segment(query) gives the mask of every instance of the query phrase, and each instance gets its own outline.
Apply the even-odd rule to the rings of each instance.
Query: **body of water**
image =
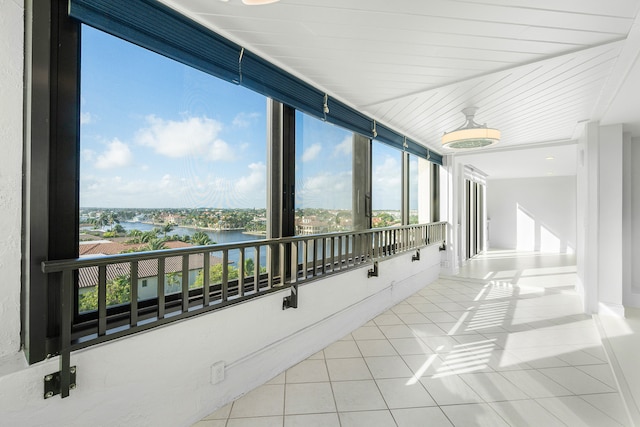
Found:
[[[198,231],[203,231],[216,243],[220,244],[251,241],[256,240],[264,240],[266,236],[260,236],[244,234],[242,230],[216,231],[182,227],[177,226],[167,235],[187,235],[191,236]],[[159,226],[151,224],[139,222],[123,222],[119,224],[127,231],[136,229],[142,231],[149,231]],[[230,261],[233,265],[237,265],[239,258],[239,250],[231,250],[228,255]],[[260,266],[266,267],[266,248],[262,247],[260,251]],[[245,252],[245,259],[251,258],[255,259],[254,249],[248,248]],[[211,255],[222,257],[221,253],[215,252]],[[159,237],[163,237],[163,233],[158,233]]]
[[[242,230],[216,231],[181,227],[177,226],[167,235],[173,235],[175,234],[192,236],[196,231],[203,231],[215,242],[220,244],[225,243],[242,242],[256,240],[262,240],[266,237],[247,234],[244,234]],[[149,231],[155,228],[158,228],[158,226],[151,224],[139,222],[123,222],[125,221],[119,223],[125,230],[129,231],[135,229],[142,231]],[[163,237],[163,233],[159,233],[159,237]]]

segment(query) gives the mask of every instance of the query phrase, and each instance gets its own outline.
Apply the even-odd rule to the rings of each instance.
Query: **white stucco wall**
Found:
[[[16,353],[20,346],[20,337],[21,219],[22,163],[23,67],[24,30],[23,21],[23,0],[0,0],[0,146],[2,150],[0,157],[0,218],[2,218],[3,232],[0,247],[0,269],[2,276],[0,283],[0,365],[3,357]]]
[[[576,176],[563,176],[559,177],[525,178],[513,179],[489,179],[487,183],[487,215],[490,220],[489,233],[489,246],[493,248],[553,251],[563,253],[576,250]],[[535,233],[529,238],[518,234],[519,219],[521,228]],[[529,225],[522,227],[523,217]]]
[[[411,262],[411,252],[380,263],[380,277],[366,278],[369,265],[299,287],[299,309],[282,310],[282,299],[289,291],[278,292],[202,316],[73,353],[70,362],[77,367],[77,387],[68,398],[43,399],[43,375],[59,370],[55,359],[6,373],[0,368],[0,424],[10,426],[188,426],[220,407],[321,349],[436,279],[439,273],[440,255],[436,245],[421,250],[421,261]],[[226,366],[225,379],[216,385],[211,383],[211,365],[222,360]]]

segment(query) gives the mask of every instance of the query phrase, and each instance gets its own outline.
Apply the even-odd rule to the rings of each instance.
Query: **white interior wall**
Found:
[[[488,179],[487,184],[487,216],[490,221],[488,239],[490,248],[547,251],[564,253],[574,251],[576,246],[576,176],[561,176],[559,177],[523,178],[513,179]],[[522,235],[523,229],[532,235],[528,236]],[[520,229],[521,235],[517,234]]]
[[[23,82],[24,16],[23,2],[19,0],[0,0],[0,145],[2,152],[0,159],[0,214],[2,219],[3,229],[0,247],[0,269],[2,276],[0,283],[0,366],[2,357],[17,353],[20,346],[21,237],[22,164]]]
[[[440,255],[436,244],[421,250],[421,261],[411,262],[412,252],[379,263],[379,277],[367,278],[368,263],[361,268],[309,283],[299,288],[299,309],[282,310],[282,298],[290,292],[284,290],[215,312],[86,349],[74,352],[70,363],[77,366],[77,387],[68,398],[43,399],[43,376],[58,370],[57,358],[9,372],[0,369],[0,410],[2,425],[13,426],[116,426],[142,425],[155,426],[188,426],[222,406],[325,347],[436,279],[439,274]],[[225,379],[217,384],[211,382],[212,365],[220,360],[226,364]]]

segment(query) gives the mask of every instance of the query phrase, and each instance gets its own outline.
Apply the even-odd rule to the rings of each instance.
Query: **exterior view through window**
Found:
[[[379,142],[374,141],[372,147],[372,227],[376,228],[401,225],[402,168],[401,163],[402,153],[398,150]]]
[[[266,97],[229,83],[84,25],[82,31],[81,72],[80,256],[104,255],[251,240],[265,237],[266,226]],[[189,278],[182,277],[182,257],[167,258],[165,268],[165,293],[179,292],[185,278],[191,288],[202,287],[203,275],[202,255],[189,257]],[[131,281],[129,263],[109,266],[107,270],[107,306],[129,302]],[[79,271],[78,302],[79,312],[96,310],[98,270],[94,267]],[[140,262],[137,280],[139,300],[157,296],[157,260]],[[219,284],[223,261],[214,252],[211,257],[210,282]],[[229,279],[237,278],[238,254],[230,251]],[[255,254],[247,250],[244,261],[246,275],[253,274]],[[321,203],[307,206],[323,207]],[[266,257],[260,256],[261,266]]]
[[[419,216],[419,196],[421,191],[425,193],[425,188],[420,181],[420,175],[424,175],[426,169],[428,173],[428,162],[424,161],[422,163],[416,155],[409,155],[409,224],[418,224],[421,222]],[[421,165],[426,168],[421,174],[419,169]]]
[[[353,136],[351,132],[309,116],[298,111],[296,115],[296,208],[295,227],[297,236],[332,232],[349,231],[353,229],[352,202],[352,154]]]

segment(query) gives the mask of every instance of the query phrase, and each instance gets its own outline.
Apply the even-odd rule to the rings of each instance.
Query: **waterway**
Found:
[[[183,227],[177,226],[167,235],[187,235],[191,236],[197,231],[201,231],[206,233],[211,238],[213,242],[220,244],[242,242],[257,240],[264,240],[265,236],[246,234],[241,230],[215,231]],[[127,231],[135,229],[142,231],[149,231],[159,226],[140,222],[123,222],[119,224]],[[228,255],[230,263],[236,266],[239,259],[239,250],[231,250]],[[260,251],[260,266],[266,267],[266,248],[262,247]],[[254,258],[254,254],[255,250],[250,248],[245,250],[245,259]],[[212,256],[223,256],[218,252],[213,252]],[[160,238],[163,233],[159,233]]]
[[[204,231],[214,242],[219,244],[241,242],[256,240],[263,240],[265,236],[260,236],[248,234],[244,234],[242,230],[215,231],[200,229],[181,227],[177,226],[167,234],[172,235],[176,234],[192,236],[196,231]],[[156,225],[139,222],[123,222],[125,221],[119,223],[125,230],[129,231],[135,229],[142,231],[149,231],[155,228],[160,228]],[[162,236],[162,232],[158,235]]]

